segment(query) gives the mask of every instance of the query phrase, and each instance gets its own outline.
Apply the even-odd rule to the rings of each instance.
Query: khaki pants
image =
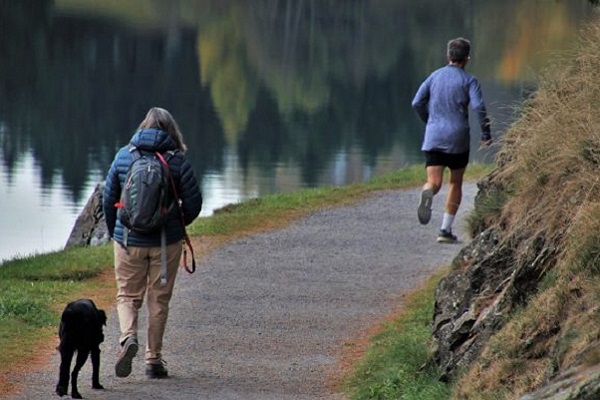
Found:
[[[123,248],[120,244],[115,242],[114,248],[115,271],[117,287],[117,309],[121,332],[120,341],[121,345],[129,337],[137,338],[138,326],[138,313],[144,301],[144,295],[147,295],[148,320],[147,339],[145,358],[147,364],[157,364],[161,362],[163,337],[169,310],[169,302],[171,298],[182,252],[182,242],[166,246],[167,258],[167,284],[162,286],[160,280],[161,258],[161,247],[133,247]]]

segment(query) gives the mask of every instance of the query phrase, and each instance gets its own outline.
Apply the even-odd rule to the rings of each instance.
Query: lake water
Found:
[[[62,249],[76,218],[98,182],[102,181],[117,148],[125,144],[151,105],[168,108],[179,122],[190,150],[188,155],[202,183],[205,217],[221,206],[270,193],[362,181],[407,165],[423,163],[419,149],[423,127],[409,104],[416,90],[427,74],[445,63],[445,45],[448,39],[462,35],[472,40],[473,54],[467,69],[480,79],[497,138],[511,121],[515,107],[535,86],[534,77],[554,54],[569,48],[593,13],[587,1],[511,0],[352,0],[326,1],[304,0],[135,0],[94,2],[87,0],[4,1],[0,5],[0,212],[0,260]],[[473,152],[474,160],[493,162],[493,150]],[[480,132],[474,125],[474,143]]]

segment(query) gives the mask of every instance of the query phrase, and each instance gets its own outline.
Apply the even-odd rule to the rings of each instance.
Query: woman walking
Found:
[[[132,363],[138,351],[138,314],[146,295],[148,312],[147,340],[145,353],[146,375],[150,378],[166,378],[168,374],[162,354],[163,340],[171,298],[182,252],[186,225],[190,224],[201,212],[202,197],[195,173],[185,154],[187,149],[177,123],[166,109],[155,107],[150,109],[127,146],[122,147],[117,153],[108,172],[103,197],[103,209],[109,234],[114,241],[114,259],[117,288],[117,309],[121,333],[120,338],[121,350],[115,369],[117,377],[128,377],[132,370]],[[123,206],[121,199],[127,174],[133,161],[142,156],[158,157],[156,153],[160,154],[168,165],[168,174],[172,180],[167,195],[177,203],[168,213],[161,229],[148,232],[127,228],[118,216],[118,208]]]

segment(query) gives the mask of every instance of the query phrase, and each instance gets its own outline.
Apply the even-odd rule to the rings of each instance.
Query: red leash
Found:
[[[188,273],[192,274],[195,272],[196,268],[196,263],[193,248],[190,241],[189,237],[186,232],[185,235],[185,243],[183,249],[183,267]],[[192,256],[192,264],[191,269],[189,266],[188,268],[187,259],[187,254],[186,243],[189,248]]]
[[[162,155],[158,152],[155,153],[161,162],[167,169],[169,178],[174,195],[177,202],[178,207],[182,225],[184,230],[183,260],[183,264],[182,266],[187,272],[191,274],[195,272],[196,268],[196,264],[194,252],[192,245],[186,230],[185,222],[183,212],[181,208],[181,202],[178,196],[175,184],[168,164]],[[187,260],[187,253],[186,244],[189,249],[192,257],[192,264],[191,269],[188,265]]]

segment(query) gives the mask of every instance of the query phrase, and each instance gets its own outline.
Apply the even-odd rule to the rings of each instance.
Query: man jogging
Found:
[[[425,153],[427,180],[422,190],[418,213],[418,219],[421,224],[428,224],[431,218],[431,209],[433,197],[442,187],[444,169],[448,167],[450,171],[449,191],[447,196],[441,229],[437,241],[441,243],[454,243],[457,239],[452,232],[452,225],[461,202],[463,177],[469,160],[470,138],[469,116],[468,111],[469,105],[476,114],[481,130],[481,146],[489,146],[492,140],[489,120],[478,80],[464,70],[470,58],[470,42],[463,38],[449,40],[447,47],[448,64],[432,73],[420,86],[413,100],[412,105],[426,125],[424,138],[421,150]]]

